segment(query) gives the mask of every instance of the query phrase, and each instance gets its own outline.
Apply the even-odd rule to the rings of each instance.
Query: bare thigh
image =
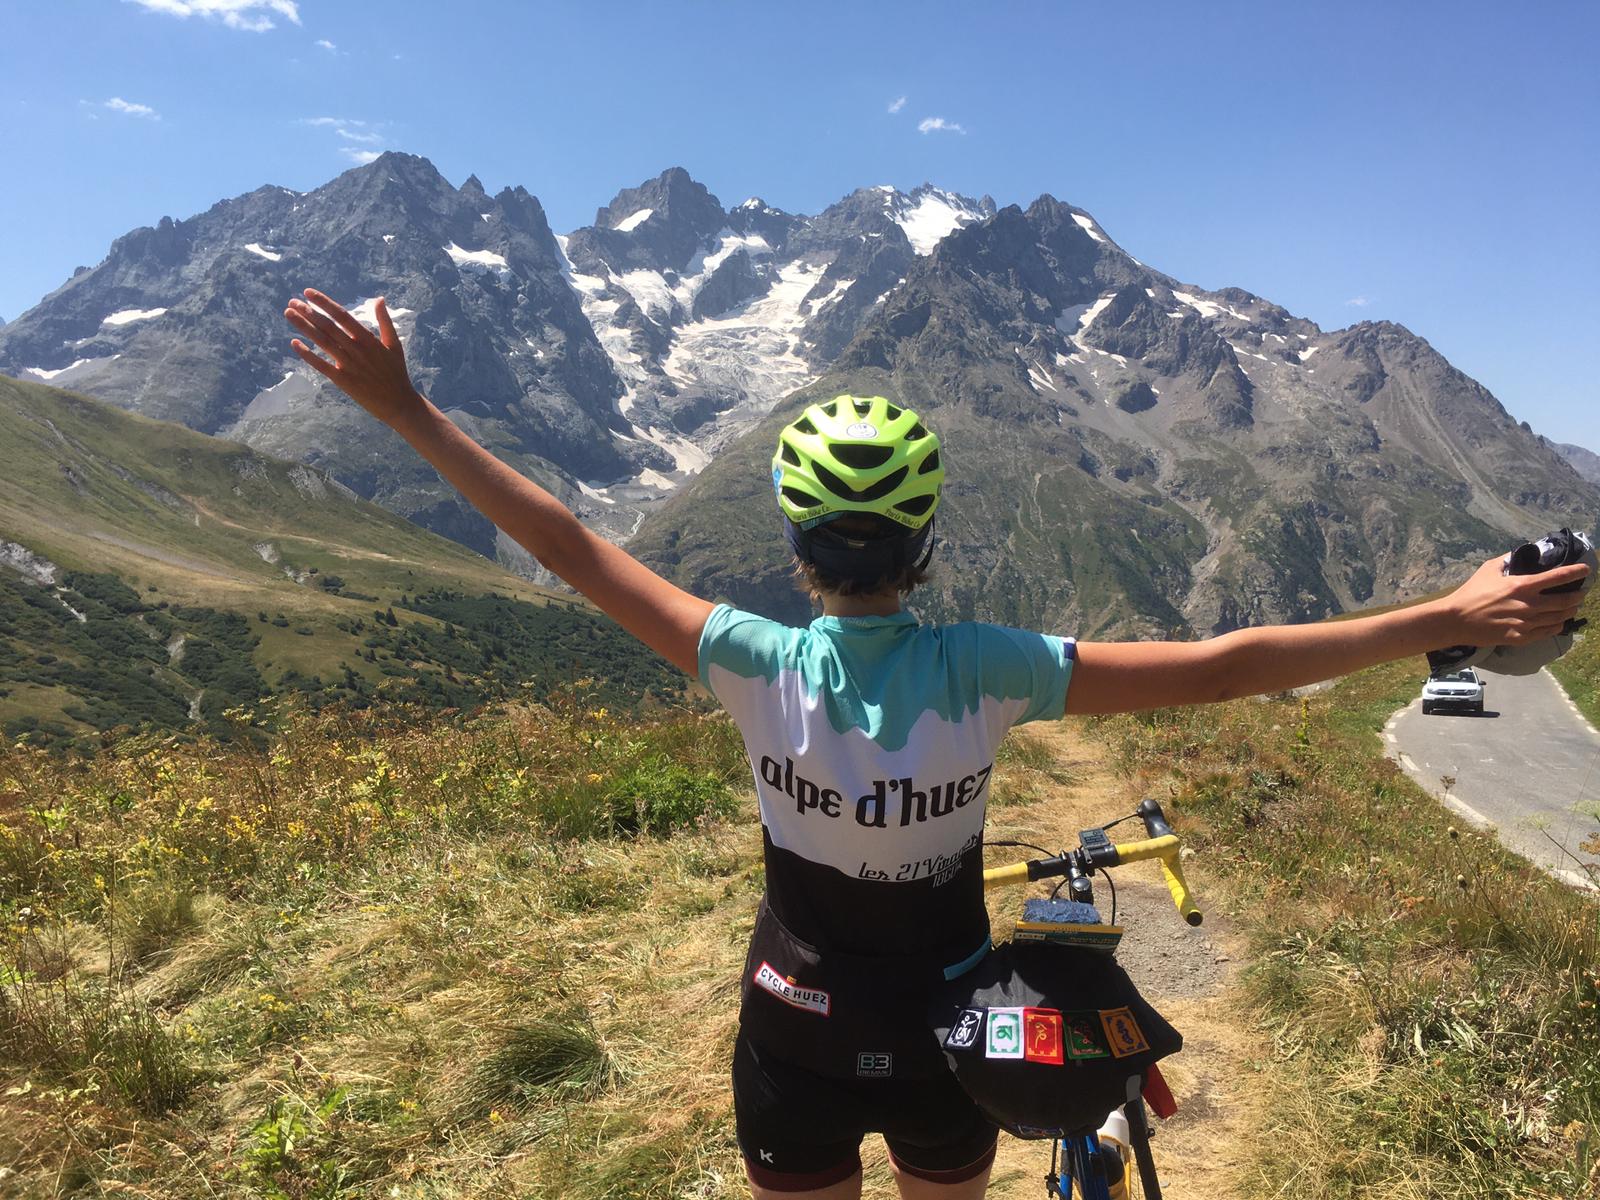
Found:
[[[804,1191],[777,1191],[763,1188],[750,1181],[753,1200],[858,1200],[862,1192],[862,1173],[858,1170],[854,1175],[836,1184],[823,1188]],[[966,1200],[963,1196],[955,1195],[953,1200]]]

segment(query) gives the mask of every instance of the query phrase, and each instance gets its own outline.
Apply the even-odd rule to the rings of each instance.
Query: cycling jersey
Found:
[[[1062,714],[1075,651],[1071,640],[984,624],[922,625],[913,614],[821,618],[796,629],[720,605],[708,618],[699,647],[700,678],[733,717],[742,734],[754,775],[764,833],[766,893],[745,973],[741,1022],[747,1037],[828,1077],[934,1077],[948,1070],[926,1023],[926,1004],[934,984],[975,964],[988,947],[988,924],[982,896],[982,831],[997,746],[1011,725]]]

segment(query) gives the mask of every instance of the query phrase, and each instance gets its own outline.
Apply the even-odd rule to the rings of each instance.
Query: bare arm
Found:
[[[380,333],[376,337],[337,303],[309,288],[305,300],[291,300],[284,316],[327,357],[323,358],[297,339],[292,345],[298,355],[379,419],[394,429],[491,521],[640,640],[692,676],[698,672],[698,640],[713,605],[674,586],[616,546],[590,532],[559,501],[478,445],[413,388],[385,300],[375,303]]]
[[[1501,557],[1488,560],[1455,592],[1436,600],[1385,613],[1342,621],[1245,629],[1202,642],[1079,643],[1066,708],[1068,714],[1105,713],[1214,702],[1288,689],[1354,672],[1365,667],[1457,644],[1496,645],[1535,641],[1557,634],[1583,601],[1577,592],[1547,596],[1546,590],[1585,577],[1588,567],[1578,564],[1537,575],[1502,576]]]

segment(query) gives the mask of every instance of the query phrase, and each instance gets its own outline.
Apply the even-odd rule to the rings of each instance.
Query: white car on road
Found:
[[[1484,709],[1485,681],[1474,668],[1467,667],[1460,670],[1443,672],[1433,675],[1425,682],[1422,693],[1422,713],[1429,716],[1439,709],[1454,708],[1482,715]]]

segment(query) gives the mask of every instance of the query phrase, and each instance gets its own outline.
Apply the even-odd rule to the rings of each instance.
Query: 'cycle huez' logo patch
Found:
[[[785,978],[768,963],[763,961],[752,979],[755,984],[781,1000],[795,1007],[829,1017],[831,1010],[831,994],[825,991],[800,986],[791,978]]]

